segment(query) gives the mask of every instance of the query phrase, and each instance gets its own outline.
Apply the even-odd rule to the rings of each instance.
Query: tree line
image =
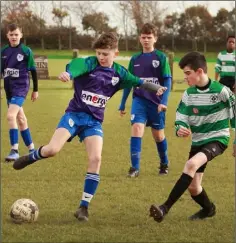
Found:
[[[99,1],[78,1],[74,2],[56,1],[44,2],[26,1],[1,1],[1,29],[2,43],[6,43],[5,30],[5,26],[10,23],[15,22],[19,24],[23,29],[24,39],[24,43],[36,48],[47,49],[58,49],[58,50],[75,48],[80,49],[90,49],[92,42],[96,36],[104,32],[110,31],[117,32],[120,37],[120,49],[128,51],[131,50],[136,50],[140,48],[138,38],[139,32],[142,25],[147,22],[151,22],[157,26],[159,31],[158,48],[167,49],[174,51],[179,51],[196,50],[205,52],[210,51],[218,51],[220,47],[224,48],[227,36],[235,31],[235,16],[236,10],[234,6],[230,12],[224,8],[219,9],[216,15],[212,16],[206,6],[200,5],[184,8],[182,12],[173,12],[172,14],[164,15],[166,9],[160,8],[160,2],[156,1],[135,1],[118,1],[112,2],[113,10],[109,10],[112,14],[112,18],[116,20],[118,24],[115,27],[111,25],[111,20],[105,11],[98,11]],[[49,18],[45,14],[47,8],[49,8],[49,3],[51,11],[53,24],[49,24]],[[81,31],[78,31],[78,27],[72,21],[72,15],[78,24],[79,22]]]

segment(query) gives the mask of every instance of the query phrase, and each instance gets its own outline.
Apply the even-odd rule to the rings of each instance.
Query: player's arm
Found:
[[[130,93],[132,88],[124,88],[123,91],[122,97],[119,109],[120,111],[126,113],[124,112],[125,110],[125,105],[128,97]],[[128,71],[131,73],[133,73],[133,58],[131,58],[131,59],[128,66]]]
[[[219,75],[221,71],[222,67],[222,62],[220,58],[221,54],[219,53],[217,57],[216,63],[215,66],[215,80],[218,81]]]
[[[188,96],[187,91],[185,91],[181,100],[179,104],[176,112],[176,116],[175,125],[176,135],[179,137],[186,137],[190,135],[191,133],[191,131],[189,127],[189,123],[188,106],[187,108],[188,100]]]
[[[31,73],[33,84],[33,91],[31,95],[31,100],[33,101],[37,100],[38,96],[38,79],[37,75],[36,66],[34,59],[32,50],[29,48],[25,46],[23,46],[23,51],[27,54],[28,58],[28,61],[27,65],[28,71],[32,72]]]
[[[157,95],[161,95],[164,91],[165,93],[166,88],[160,85],[148,82],[139,78],[140,77],[135,76],[122,66],[116,63],[114,63],[114,68],[117,72],[119,75],[121,79],[120,85],[120,89],[128,88],[137,87],[153,92],[157,93]]]
[[[235,95],[229,88],[224,86],[221,91],[220,96],[223,102],[225,102],[227,107],[228,107],[228,114],[230,121],[231,128],[235,129],[236,115],[236,104]]]
[[[170,93],[172,81],[172,77],[170,68],[169,64],[165,55],[164,54],[161,60],[161,70],[162,76],[164,80],[164,87],[168,87],[167,88],[166,92],[164,92],[162,97],[161,104],[167,106],[168,100]]]
[[[233,156],[236,157],[236,138],[234,139],[233,150]]]

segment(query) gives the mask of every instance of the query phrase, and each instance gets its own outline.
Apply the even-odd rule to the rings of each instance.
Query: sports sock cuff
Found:
[[[45,156],[42,156],[41,151],[41,149],[44,147],[42,146],[38,149],[38,153],[39,157],[44,158],[49,158]]]

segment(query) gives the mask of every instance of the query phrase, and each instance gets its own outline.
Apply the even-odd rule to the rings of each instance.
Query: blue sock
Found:
[[[93,173],[88,173],[88,171],[85,178],[84,191],[82,197],[82,199],[80,203],[80,206],[83,206],[88,207],[88,206],[96,191],[97,187],[99,183],[100,178],[99,174]]]
[[[166,137],[164,140],[160,142],[156,142],[156,144],[159,156],[162,164],[164,164],[168,165],[169,160],[168,162],[167,147],[167,142]]]
[[[10,129],[9,132],[10,142],[12,147],[14,144],[18,144],[18,129]]]
[[[142,138],[140,137],[131,137],[130,144],[130,152],[132,167],[138,170],[140,169],[140,162],[141,148]]]
[[[21,130],[21,135],[24,142],[27,147],[32,143],[32,140],[31,135],[28,127],[27,129],[26,129],[22,131]]]
[[[35,162],[42,159],[46,158],[48,158],[41,155],[41,150],[43,146],[39,147],[41,148],[35,150],[29,154],[29,157],[30,163],[34,163]]]

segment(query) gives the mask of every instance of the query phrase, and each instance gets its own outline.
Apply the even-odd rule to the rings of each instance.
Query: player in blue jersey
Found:
[[[34,102],[38,97],[38,82],[36,68],[32,52],[30,48],[22,44],[20,41],[23,35],[20,27],[15,24],[10,24],[7,28],[7,37],[10,43],[1,49],[1,74],[4,80],[4,88],[5,90],[8,108],[7,114],[7,118],[9,129],[9,133],[11,146],[11,150],[9,154],[5,159],[6,162],[14,161],[19,157],[19,153],[18,149],[19,145],[18,136],[18,129],[20,130],[23,140],[25,144],[28,148],[30,152],[34,151],[34,145],[31,136],[26,117],[22,106],[29,90],[30,84],[29,71],[31,72],[33,83],[33,91],[31,95],[31,100]]]
[[[78,209],[74,215],[80,221],[88,221],[88,206],[96,191],[100,178],[99,174],[101,162],[101,158],[103,142],[103,132],[102,125],[106,103],[118,90],[127,87],[137,86],[154,91],[159,96],[167,89],[159,85],[151,84],[146,82],[128,72],[124,67],[114,62],[114,58],[118,55],[118,39],[116,35],[112,33],[107,33],[101,35],[95,42],[93,46],[96,51],[96,56],[92,56],[84,59],[78,58],[71,61],[66,68],[66,72],[62,72],[59,77],[60,81],[67,82],[72,78],[74,83],[74,96],[70,101],[65,113],[61,119],[54,134],[48,144],[41,147],[33,153],[21,157],[15,161],[13,168],[19,170],[41,159],[55,156],[62,148],[67,141],[71,141],[76,135],[84,142],[88,156],[88,164],[87,173],[85,178],[84,191]]]
[[[141,150],[142,144],[142,138],[144,134],[145,125],[151,127],[152,134],[155,141],[160,160],[159,174],[164,175],[168,173],[168,164],[169,162],[167,152],[167,142],[164,131],[165,123],[165,112],[167,109],[168,98],[171,87],[171,77],[170,68],[166,57],[164,53],[154,48],[154,46],[157,40],[157,29],[153,24],[145,23],[140,32],[140,41],[143,51],[133,56],[130,61],[128,70],[133,74],[151,83],[159,84],[163,86],[167,87],[167,91],[161,96],[156,96],[148,91],[135,88],[133,90],[133,95],[131,113],[131,122],[132,126],[131,130],[130,149],[130,154],[131,166],[128,172],[128,177],[136,177],[139,175]],[[131,90],[131,88],[126,88],[123,92],[121,103],[119,109],[122,117],[125,113],[125,104]]]

